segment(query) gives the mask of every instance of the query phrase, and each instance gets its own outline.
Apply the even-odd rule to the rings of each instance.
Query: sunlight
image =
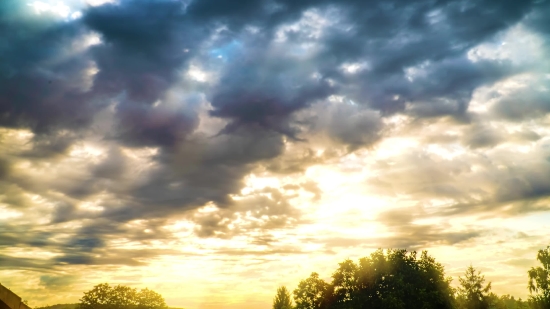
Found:
[[[81,143],[83,144],[76,145],[72,147],[69,153],[70,156],[85,159],[90,159],[96,161],[104,157],[106,152],[102,147],[87,143]]]
[[[115,0],[85,0],[87,4],[91,5],[92,6],[100,6],[109,3],[114,3],[117,1]]]
[[[193,79],[200,82],[205,82],[209,80],[209,78],[206,72],[195,66],[191,65],[187,74],[189,76]]]
[[[46,2],[40,1],[36,1],[28,5],[33,8],[38,15],[42,14],[46,12],[50,12],[56,14],[61,17],[68,18],[71,14],[71,8],[62,2],[58,1],[54,2],[55,1]]]
[[[270,187],[277,188],[281,187],[281,183],[279,178],[273,177],[264,177],[258,176],[254,174],[249,174],[245,179],[245,187],[241,190],[241,194],[246,195],[251,193],[255,191]]]
[[[100,206],[96,203],[98,202],[92,202],[88,201],[90,202],[83,202],[79,204],[79,208],[85,211],[94,212],[100,212],[104,210],[105,208],[102,206]]]
[[[18,218],[23,216],[23,213],[20,212],[9,208],[9,206],[0,203],[0,213],[2,213],[2,216],[0,216],[0,220],[3,221],[7,221],[11,219]],[[0,202],[2,199],[2,195],[0,195]]]

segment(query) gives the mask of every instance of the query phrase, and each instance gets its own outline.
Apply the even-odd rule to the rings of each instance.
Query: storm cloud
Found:
[[[383,245],[415,248],[471,242],[486,236],[486,229],[442,224],[429,225],[421,220],[458,220],[465,216],[513,217],[549,211],[544,204],[550,197],[549,85],[549,1],[435,1],[277,0],[216,1],[208,0],[117,0],[93,5],[85,1],[66,0],[66,13],[38,8],[33,1],[3,0],[0,4],[0,209],[0,249],[8,250],[0,256],[0,268],[35,269],[59,269],[81,265],[122,265],[139,267],[167,256],[193,256],[202,254],[188,249],[168,249],[183,238],[219,241],[243,241],[253,248],[214,248],[221,255],[307,254],[276,236],[325,221],[317,209],[338,212],[341,202],[334,202],[336,187],[355,175],[354,188],[383,200],[407,205],[405,213],[391,207],[378,209],[367,221],[390,229],[393,235],[365,240],[347,235],[309,241],[330,250],[360,243],[370,248]],[[78,278],[42,274],[38,283],[47,289],[72,285]],[[21,250],[47,250],[51,255],[15,259]]]

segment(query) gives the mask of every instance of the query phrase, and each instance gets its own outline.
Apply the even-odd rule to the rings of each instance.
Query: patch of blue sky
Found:
[[[235,54],[241,50],[242,46],[242,44],[237,40],[232,40],[231,42],[218,48],[211,49],[208,54],[212,57],[226,61],[232,58]]]

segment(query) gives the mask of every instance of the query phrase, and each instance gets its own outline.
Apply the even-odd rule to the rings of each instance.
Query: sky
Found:
[[[380,247],[427,251],[443,264],[454,285],[469,264],[482,271],[496,293],[527,297],[527,270],[536,264],[536,252],[550,244],[550,1],[438,0],[225,0],[1,0],[0,9],[0,282],[37,306],[77,302],[83,292],[102,282],[152,289],[162,294],[170,306],[190,308],[269,308],[278,286],[285,285],[292,290],[313,271],[328,280],[340,261],[366,256]]]

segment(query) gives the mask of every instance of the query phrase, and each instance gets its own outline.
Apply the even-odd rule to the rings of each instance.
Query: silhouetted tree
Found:
[[[388,250],[386,255],[382,250],[378,250],[369,257],[360,259],[358,269],[358,286],[355,299],[358,301],[355,307],[392,308],[410,308],[412,303],[419,308],[452,308],[453,298],[453,291],[450,286],[451,278],[445,278],[443,266],[437,262],[424,251],[418,260],[416,252],[408,252],[404,250]]]
[[[466,270],[464,277],[459,277],[460,286],[458,288],[457,299],[458,307],[462,309],[487,309],[490,307],[489,292],[491,288],[491,281],[484,287],[485,278],[482,276],[480,271],[476,272],[475,268],[471,265]]]
[[[425,252],[418,259],[416,252],[408,252],[404,250],[388,250],[386,255],[381,249],[367,257],[360,259],[358,265],[350,260],[343,261],[332,275],[333,283],[327,284],[318,278],[317,274],[313,273],[311,277],[301,282],[295,293],[296,308],[300,309],[304,308],[311,309],[318,308],[343,309],[366,308],[394,309],[405,308],[439,309],[452,308],[454,291],[450,286],[451,279],[444,276],[444,268]]]
[[[292,309],[292,303],[291,296],[289,292],[286,288],[285,286],[282,286],[277,289],[277,293],[273,301],[273,309]]]
[[[313,272],[308,279],[303,280],[299,283],[298,288],[293,291],[295,303],[296,304],[295,309],[317,309],[326,308],[328,295],[330,295],[329,286],[326,282],[319,278],[318,274]]]
[[[156,309],[167,308],[164,298],[158,293],[152,290],[146,288],[141,290],[141,291],[137,293],[137,303],[138,309]]]
[[[550,245],[545,249],[538,250],[537,259],[543,266],[533,267],[528,271],[529,280],[528,287],[531,294],[530,300],[536,309],[550,309]]]
[[[167,307],[163,298],[160,294],[148,289],[142,289],[139,293],[136,289],[125,286],[119,285],[112,287],[108,283],[103,283],[95,286],[92,290],[85,292],[83,297],[80,300],[79,309],[126,309],[130,308],[145,309],[163,309]]]
[[[494,293],[490,293],[488,296],[489,304],[491,309],[531,309],[528,303],[524,301],[520,298],[515,300],[514,296],[506,295],[499,296]]]
[[[332,305],[333,308],[355,308],[357,301],[356,297],[358,289],[358,275],[359,277],[358,266],[354,262],[348,259],[341,263],[339,263],[339,267],[332,275],[333,280],[332,285],[333,292]]]

